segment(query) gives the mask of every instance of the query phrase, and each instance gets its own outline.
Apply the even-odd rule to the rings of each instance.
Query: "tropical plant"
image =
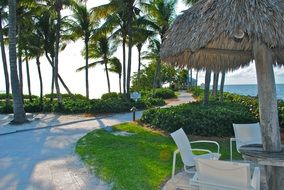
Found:
[[[119,78],[119,89],[120,93],[122,92],[121,85],[122,68],[122,65],[120,61],[117,57],[112,57],[114,58],[110,58],[109,62],[110,66],[109,71],[118,74]]]
[[[131,63],[132,51],[132,46],[134,45],[133,40],[134,33],[133,28],[134,21],[141,11],[137,6],[137,0],[127,0],[129,1],[121,0],[112,0],[107,4],[103,5],[93,8],[96,17],[105,19],[105,21],[102,25],[101,30],[105,32],[106,31],[113,31],[113,38],[121,39],[122,43],[123,51],[123,92],[129,95],[130,91],[129,92],[130,86]],[[128,57],[127,76],[126,80],[126,44],[128,41]]]
[[[147,3],[142,3],[143,7],[148,14],[149,18],[155,25],[152,25],[153,29],[155,29],[158,33],[160,38],[161,44],[165,38],[165,34],[167,30],[168,30],[174,19],[176,14],[175,13],[175,7],[177,0],[151,0]],[[160,81],[159,83],[160,77],[161,60],[159,56],[158,58],[156,72],[153,84],[153,88],[155,91],[155,88],[160,86]]]
[[[72,7],[73,13],[72,20],[69,21],[72,34],[75,38],[76,39],[81,38],[84,40],[85,50],[85,67],[86,67],[85,71],[86,79],[85,78],[86,86],[86,97],[89,98],[89,86],[88,69],[89,61],[88,63],[89,53],[89,43],[91,35],[91,33],[94,27],[98,25],[98,21],[91,16],[93,11],[89,11],[85,5],[79,3],[75,3]]]
[[[112,56],[116,50],[117,46],[115,43],[111,43],[109,38],[105,35],[95,33],[98,35],[93,35],[93,37],[91,39],[90,46],[90,50],[92,50],[89,54],[89,58],[92,58],[96,60],[99,59],[99,60],[89,64],[88,67],[89,68],[95,67],[98,64],[103,64],[105,68],[106,75],[108,88],[108,92],[110,92],[110,86],[109,71],[108,66],[110,63],[111,58],[112,60]],[[78,67],[77,71],[81,71],[87,68],[84,66],[79,68]],[[84,53],[84,55],[86,51],[85,49]]]

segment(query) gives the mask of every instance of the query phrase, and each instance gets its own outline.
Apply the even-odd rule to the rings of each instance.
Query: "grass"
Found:
[[[113,185],[113,189],[133,190],[148,189],[159,189],[160,185],[171,175],[172,159],[172,154],[176,147],[172,139],[160,132],[154,131],[150,129],[142,127],[135,123],[125,123],[113,127],[113,131],[126,131],[134,134],[130,136],[116,136],[101,129],[91,132],[79,140],[76,147],[76,152],[80,155],[82,159],[97,176]],[[229,139],[221,139],[219,141],[222,155],[221,159],[229,159]],[[214,151],[214,146],[197,146],[200,148],[206,148]],[[178,162],[178,166],[180,169],[182,165],[179,157]],[[240,158],[236,151],[234,153],[234,158]],[[202,139],[199,137],[189,137],[193,140]]]

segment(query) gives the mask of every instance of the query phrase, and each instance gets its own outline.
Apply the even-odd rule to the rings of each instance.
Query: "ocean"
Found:
[[[251,84],[247,85],[225,85],[224,87],[224,91],[238,94],[242,95],[246,95],[255,96],[257,95],[257,85]],[[284,99],[284,84],[278,84],[276,85],[277,99]]]
[[[244,84],[240,85],[225,85],[224,87],[224,91],[226,92],[237,93],[235,94],[245,95],[256,96],[257,94],[257,85],[253,84]],[[277,95],[277,99],[283,99],[284,101],[284,84],[277,84],[276,87]],[[5,92],[0,90],[0,93],[5,93]]]

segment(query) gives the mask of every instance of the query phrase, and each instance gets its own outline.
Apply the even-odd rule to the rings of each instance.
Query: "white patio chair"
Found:
[[[230,138],[230,159],[232,162],[232,142],[235,141],[236,143],[236,148],[239,153],[239,148],[244,145],[251,144],[262,144],[262,140],[261,131],[259,123],[253,123],[249,124],[233,124],[234,134],[235,132],[235,138]]]
[[[239,163],[226,161],[214,160],[200,159],[196,159],[196,173],[189,183],[191,188],[197,187],[201,190],[256,190],[260,190],[260,170],[257,166],[254,169],[253,175],[251,179],[250,164],[246,163]]]
[[[188,173],[192,173],[186,168],[194,167],[195,165],[195,159],[198,158],[214,159],[218,160],[221,155],[219,154],[220,148],[219,144],[218,143],[214,141],[202,140],[189,142],[189,141],[183,129],[181,127],[180,129],[170,134],[171,136],[174,140],[178,148],[175,152],[174,150],[173,158],[172,175],[172,179],[174,179],[175,172],[176,158],[177,154],[180,153],[184,166],[184,170]],[[196,143],[212,143],[216,145],[217,147],[217,153],[213,153],[209,150],[203,149],[192,149],[190,145]],[[195,155],[192,151],[199,151],[206,152],[206,154],[199,155]]]

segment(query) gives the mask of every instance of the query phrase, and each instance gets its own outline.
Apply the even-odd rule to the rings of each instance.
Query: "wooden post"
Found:
[[[281,150],[281,145],[279,124],[278,115],[277,105],[276,90],[274,74],[273,69],[273,62],[272,51],[264,44],[256,41],[254,44],[254,53],[255,63],[257,75],[258,89],[259,109],[261,130],[262,134],[263,147],[265,151],[273,152],[277,152]],[[284,176],[284,172],[280,172],[279,170],[284,170],[282,167],[280,168],[270,166],[266,166],[265,170],[266,174],[266,178],[269,189],[274,190],[281,189],[281,180]]]

